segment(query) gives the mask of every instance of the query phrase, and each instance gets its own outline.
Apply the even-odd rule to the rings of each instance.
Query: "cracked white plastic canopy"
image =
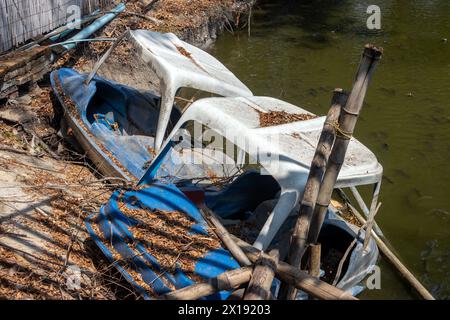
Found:
[[[153,32],[146,30],[132,30],[130,33],[130,38],[137,49],[142,59],[149,65],[159,78],[161,82],[161,106],[155,140],[155,149],[158,151],[162,143],[169,120],[175,97],[177,90],[183,87],[188,87],[227,97],[252,96],[252,92],[230,71],[221,63],[211,55],[198,48],[180,40],[177,36],[171,33],[163,33]]]
[[[268,218],[257,239],[254,246],[260,249],[266,249],[281,226],[301,198],[309,172],[310,166],[325,119],[325,116],[303,121],[299,121],[270,127],[261,127],[259,116],[260,112],[283,111],[294,114],[303,113],[312,114],[303,109],[278,99],[266,97],[239,97],[237,98],[207,98],[196,101],[185,112],[167,140],[168,142],[186,122],[193,120],[205,125],[247,152],[256,159],[260,154],[271,154],[266,158],[260,158],[259,162],[269,174],[275,178],[281,187],[280,199]],[[352,138],[349,144],[344,163],[339,175],[336,187],[347,187],[380,183],[383,170],[373,153],[356,139]]]

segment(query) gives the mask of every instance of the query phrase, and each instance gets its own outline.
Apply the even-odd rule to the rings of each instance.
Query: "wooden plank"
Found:
[[[7,89],[3,91],[0,92],[0,99],[10,98],[13,97],[17,96],[18,88],[18,87],[14,85],[12,86],[11,86]]]
[[[10,88],[10,87],[22,85],[28,82],[35,82],[41,79],[45,74],[49,72],[50,63],[48,60],[48,62],[41,64],[37,64],[34,69],[22,75],[6,81],[0,83],[0,92],[2,92]]]
[[[40,66],[34,67],[36,68],[32,70],[24,75],[15,78],[15,79],[12,80],[15,81],[16,85],[21,85],[29,81],[33,81],[34,79],[38,79],[42,78],[43,75],[48,72],[50,63],[46,63],[48,64],[43,64]]]
[[[43,56],[27,64],[23,67],[13,70],[9,72],[4,75],[3,81],[7,81],[19,76],[25,75],[26,73],[30,72],[37,67],[44,65],[49,65],[50,63],[50,59],[45,56]]]
[[[0,67],[5,68],[4,72],[9,72],[16,69],[23,67],[28,63],[33,60],[35,60],[39,57],[44,55],[50,57],[50,49],[44,46],[40,46],[31,49],[27,51],[19,52],[14,52],[13,54],[9,54],[0,59]]]

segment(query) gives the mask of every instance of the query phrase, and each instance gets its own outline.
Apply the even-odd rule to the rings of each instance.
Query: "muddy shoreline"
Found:
[[[181,31],[180,38],[187,42],[202,48],[206,48],[213,44],[217,37],[224,32],[232,32],[234,28],[241,28],[248,22],[242,23],[242,22],[247,20],[250,8],[255,4],[256,0],[248,0],[244,1],[237,1],[229,7],[225,7],[215,12],[209,17],[205,18],[204,22],[193,29]]]

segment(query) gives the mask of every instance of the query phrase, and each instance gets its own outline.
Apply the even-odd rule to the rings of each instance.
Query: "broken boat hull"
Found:
[[[79,73],[72,69],[63,68],[52,72],[50,77],[52,87],[64,111],[64,118],[77,141],[102,174],[108,177],[119,177],[129,180],[137,180],[145,173],[147,163],[154,157],[153,147],[154,139],[158,118],[160,98],[148,92],[141,91],[96,76],[87,86],[84,82],[88,75]],[[171,125],[177,121],[182,113],[176,108],[172,108]]]
[[[102,207],[99,213],[91,216],[85,221],[89,233],[95,242],[109,260],[122,274],[125,278],[146,300],[192,284],[199,280],[204,280],[212,278],[228,270],[239,268],[239,264],[234,259],[228,251],[221,247],[219,241],[210,244],[207,224],[197,207],[174,185],[159,183],[154,184],[133,190],[119,190],[114,193],[106,205]],[[161,218],[155,218],[150,221],[138,214],[134,215],[126,212],[137,212],[148,214],[156,213]],[[230,292],[220,292],[205,299],[225,299],[229,296]],[[179,225],[184,219],[189,219],[193,224],[189,226],[182,225],[188,229],[183,231]],[[176,252],[174,247],[182,242],[185,246],[185,251]],[[139,235],[139,230],[148,230],[144,241]],[[176,230],[174,231],[165,227],[169,225]],[[172,240],[161,240],[161,236]],[[155,229],[155,221],[159,228]]]
[[[171,183],[155,182],[149,185],[143,184],[132,190],[119,190],[114,193],[108,202],[101,208],[100,212],[89,217],[86,221],[88,232],[111,263],[121,272],[124,277],[146,300],[192,284],[198,281],[212,278],[228,270],[239,268],[239,264],[234,260],[229,252],[223,248],[208,248],[202,251],[195,243],[196,250],[201,250],[202,254],[187,252],[191,256],[197,257],[193,260],[195,267],[186,268],[186,263],[177,263],[181,253],[173,260],[177,252],[174,248],[174,238],[187,245],[196,239],[190,238],[200,234],[204,237],[211,238],[207,231],[207,225],[200,212],[189,195]],[[346,260],[336,286],[355,295],[359,294],[366,287],[360,283],[371,273],[378,259],[378,249],[374,241],[370,239],[368,248],[363,251],[364,233],[359,233],[359,228],[347,222],[337,215],[335,210],[330,207],[318,240],[322,245],[322,279],[332,283],[336,274],[337,264],[354,238],[359,238]],[[181,235],[181,233],[164,227],[166,222],[155,222],[154,212],[163,213],[165,220],[178,219],[173,223],[179,223],[184,219],[170,214],[178,212],[193,220],[194,224],[190,226],[188,234]],[[288,219],[278,233],[273,242],[274,247],[295,222],[295,215]],[[205,299],[226,299],[231,292],[220,292]],[[167,254],[172,255],[172,259],[177,265],[172,271],[168,270]],[[152,220],[141,219],[135,210],[144,210],[142,213]],[[272,290],[274,295],[280,282],[275,280]],[[304,294],[300,293],[297,299],[305,299]],[[145,233],[145,241],[143,238],[140,230]]]

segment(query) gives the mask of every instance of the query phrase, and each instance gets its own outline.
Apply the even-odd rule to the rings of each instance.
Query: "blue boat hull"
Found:
[[[203,237],[210,237],[207,231],[207,224],[197,208],[176,186],[157,182],[149,186],[130,191],[117,190],[111,197],[107,204],[102,207],[99,213],[90,216],[86,221],[87,230],[95,242],[110,262],[114,264],[128,282],[146,299],[167,293],[174,289],[179,289],[194,283],[194,279],[210,279],[228,270],[239,268],[239,264],[234,259],[228,251],[221,247],[213,249],[206,248],[207,253],[191,262],[195,264],[194,272],[184,269],[182,265],[177,265],[175,271],[171,272],[161,267],[160,261],[147,250],[146,244],[137,238],[132,228],[138,225],[151,230],[155,235],[164,232],[160,230],[156,230],[138,218],[125,214],[123,207],[123,203],[130,209],[157,210],[168,215],[172,212],[176,211],[183,214],[194,222],[187,234],[192,237],[199,234]],[[218,300],[227,298],[230,293],[223,291],[205,298]],[[143,281],[145,285],[141,284],[139,280]],[[168,251],[172,248],[164,248]],[[161,244],[152,244],[156,246]]]
[[[148,164],[154,156],[153,146],[159,112],[159,104],[160,98],[148,92],[140,91],[96,76],[87,86],[84,82],[87,78],[87,74],[80,74],[73,69],[63,68],[52,72],[50,77],[52,87],[59,101],[63,105],[65,118],[77,141],[105,176],[116,176],[133,180],[139,179],[145,172]],[[177,108],[173,108],[169,131],[182,114]]]

